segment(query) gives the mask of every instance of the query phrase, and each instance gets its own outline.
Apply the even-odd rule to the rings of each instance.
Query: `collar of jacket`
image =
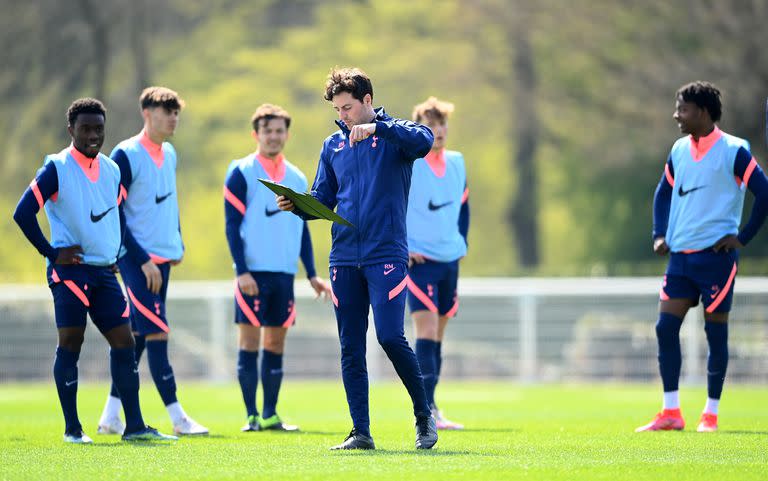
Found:
[[[372,122],[389,120],[392,118],[385,112],[384,107],[379,107],[374,110],[375,116]],[[346,137],[350,133],[350,129],[340,120],[336,120],[335,123],[341,130]]]

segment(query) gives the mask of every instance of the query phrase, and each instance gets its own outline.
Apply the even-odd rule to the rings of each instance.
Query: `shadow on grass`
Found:
[[[461,430],[443,430],[439,431],[440,433],[455,432],[462,433],[460,432],[477,433],[481,433],[485,432],[490,433],[518,433],[522,432],[522,429],[516,428],[489,428],[485,429],[477,428],[474,429],[470,428],[466,428]]]
[[[392,450],[386,449],[364,450],[346,450],[328,451],[332,453],[338,453],[338,455],[357,456],[393,456],[410,455],[434,457],[439,456],[475,455],[482,455],[482,453],[468,451],[446,450],[436,449],[424,450],[418,450],[414,449],[408,450]]]
[[[759,431],[737,430],[720,430],[719,433],[724,434],[753,435],[757,435],[764,436],[768,435],[768,431]]]
[[[128,442],[118,441],[108,443],[95,443],[91,446],[95,448],[111,448],[128,447],[151,448],[164,448],[176,446],[177,442],[173,441],[132,441]]]

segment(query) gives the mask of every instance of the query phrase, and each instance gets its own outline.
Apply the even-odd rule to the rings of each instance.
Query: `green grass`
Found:
[[[633,434],[634,427],[649,420],[658,408],[660,393],[655,385],[576,385],[520,386],[507,383],[443,383],[438,396],[449,416],[468,425],[465,432],[443,432],[433,451],[417,452],[413,446],[413,431],[408,400],[401,385],[382,383],[371,386],[372,431],[378,450],[370,452],[330,452],[326,448],[341,441],[351,427],[340,382],[314,383],[287,380],[281,395],[280,410],[287,421],[301,424],[302,434],[240,433],[244,418],[239,391],[236,385],[181,384],[180,398],[189,413],[212,430],[211,436],[158,445],[122,443],[117,436],[96,436],[96,425],[108,386],[85,385],[80,390],[80,413],[86,432],[96,440],[93,446],[75,446],[62,443],[63,424],[53,384],[0,385],[0,479],[142,479],[146,480],[247,479],[351,479],[424,480],[579,479],[642,480],[756,480],[768,477],[768,389],[761,387],[727,386],[721,413],[721,431],[713,434],[696,434],[695,425],[706,395],[705,388],[685,389],[682,394],[689,427],[683,432]],[[153,386],[144,379],[142,398],[146,421],[167,432],[171,426]]]

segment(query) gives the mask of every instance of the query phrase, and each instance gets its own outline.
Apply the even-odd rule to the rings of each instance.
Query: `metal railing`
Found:
[[[496,378],[526,382],[585,381],[657,381],[655,325],[660,278],[466,278],[459,282],[460,306],[458,316],[449,323],[444,348],[443,376],[457,378]],[[171,329],[171,360],[178,377],[216,382],[234,381],[237,352],[231,281],[174,282],[169,287],[168,315]],[[0,285],[0,382],[50,379],[56,336],[51,297],[46,286]],[[285,369],[287,376],[298,378],[339,378],[339,346],[331,303],[315,301],[306,280],[296,281],[297,325],[290,330],[286,346]],[[767,383],[768,377],[768,278],[738,278],[729,332],[731,358],[728,382]],[[688,313],[681,334],[683,346],[683,382],[700,383],[705,379],[707,349],[700,306]],[[81,379],[108,380],[107,345],[92,325],[88,329],[80,363]],[[368,366],[372,379],[394,379],[394,371],[375,340],[373,323],[369,323]],[[408,339],[413,342],[410,322],[406,321]]]

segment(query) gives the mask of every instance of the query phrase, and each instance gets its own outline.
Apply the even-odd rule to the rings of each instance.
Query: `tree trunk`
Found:
[[[86,23],[90,30],[94,61],[92,72],[94,79],[94,97],[103,101],[105,99],[107,72],[109,61],[109,48],[108,27],[105,19],[101,17],[98,12],[103,8],[102,2],[94,2],[91,0],[80,0],[79,3]]]
[[[530,43],[528,27],[522,20],[509,31],[510,46],[513,53],[514,82],[511,105],[507,108],[511,116],[512,137],[516,139],[517,147],[512,167],[516,171],[517,183],[516,198],[512,199],[507,215],[518,252],[520,265],[527,268],[537,267],[540,262],[538,217],[539,212],[537,176],[534,161],[536,151],[539,141],[539,122],[536,107],[536,78],[532,48]]]
[[[139,92],[150,85],[149,60],[146,45],[146,38],[148,30],[147,25],[146,4],[146,0],[134,0],[131,4],[130,48],[134,63],[134,75],[137,91]]]

